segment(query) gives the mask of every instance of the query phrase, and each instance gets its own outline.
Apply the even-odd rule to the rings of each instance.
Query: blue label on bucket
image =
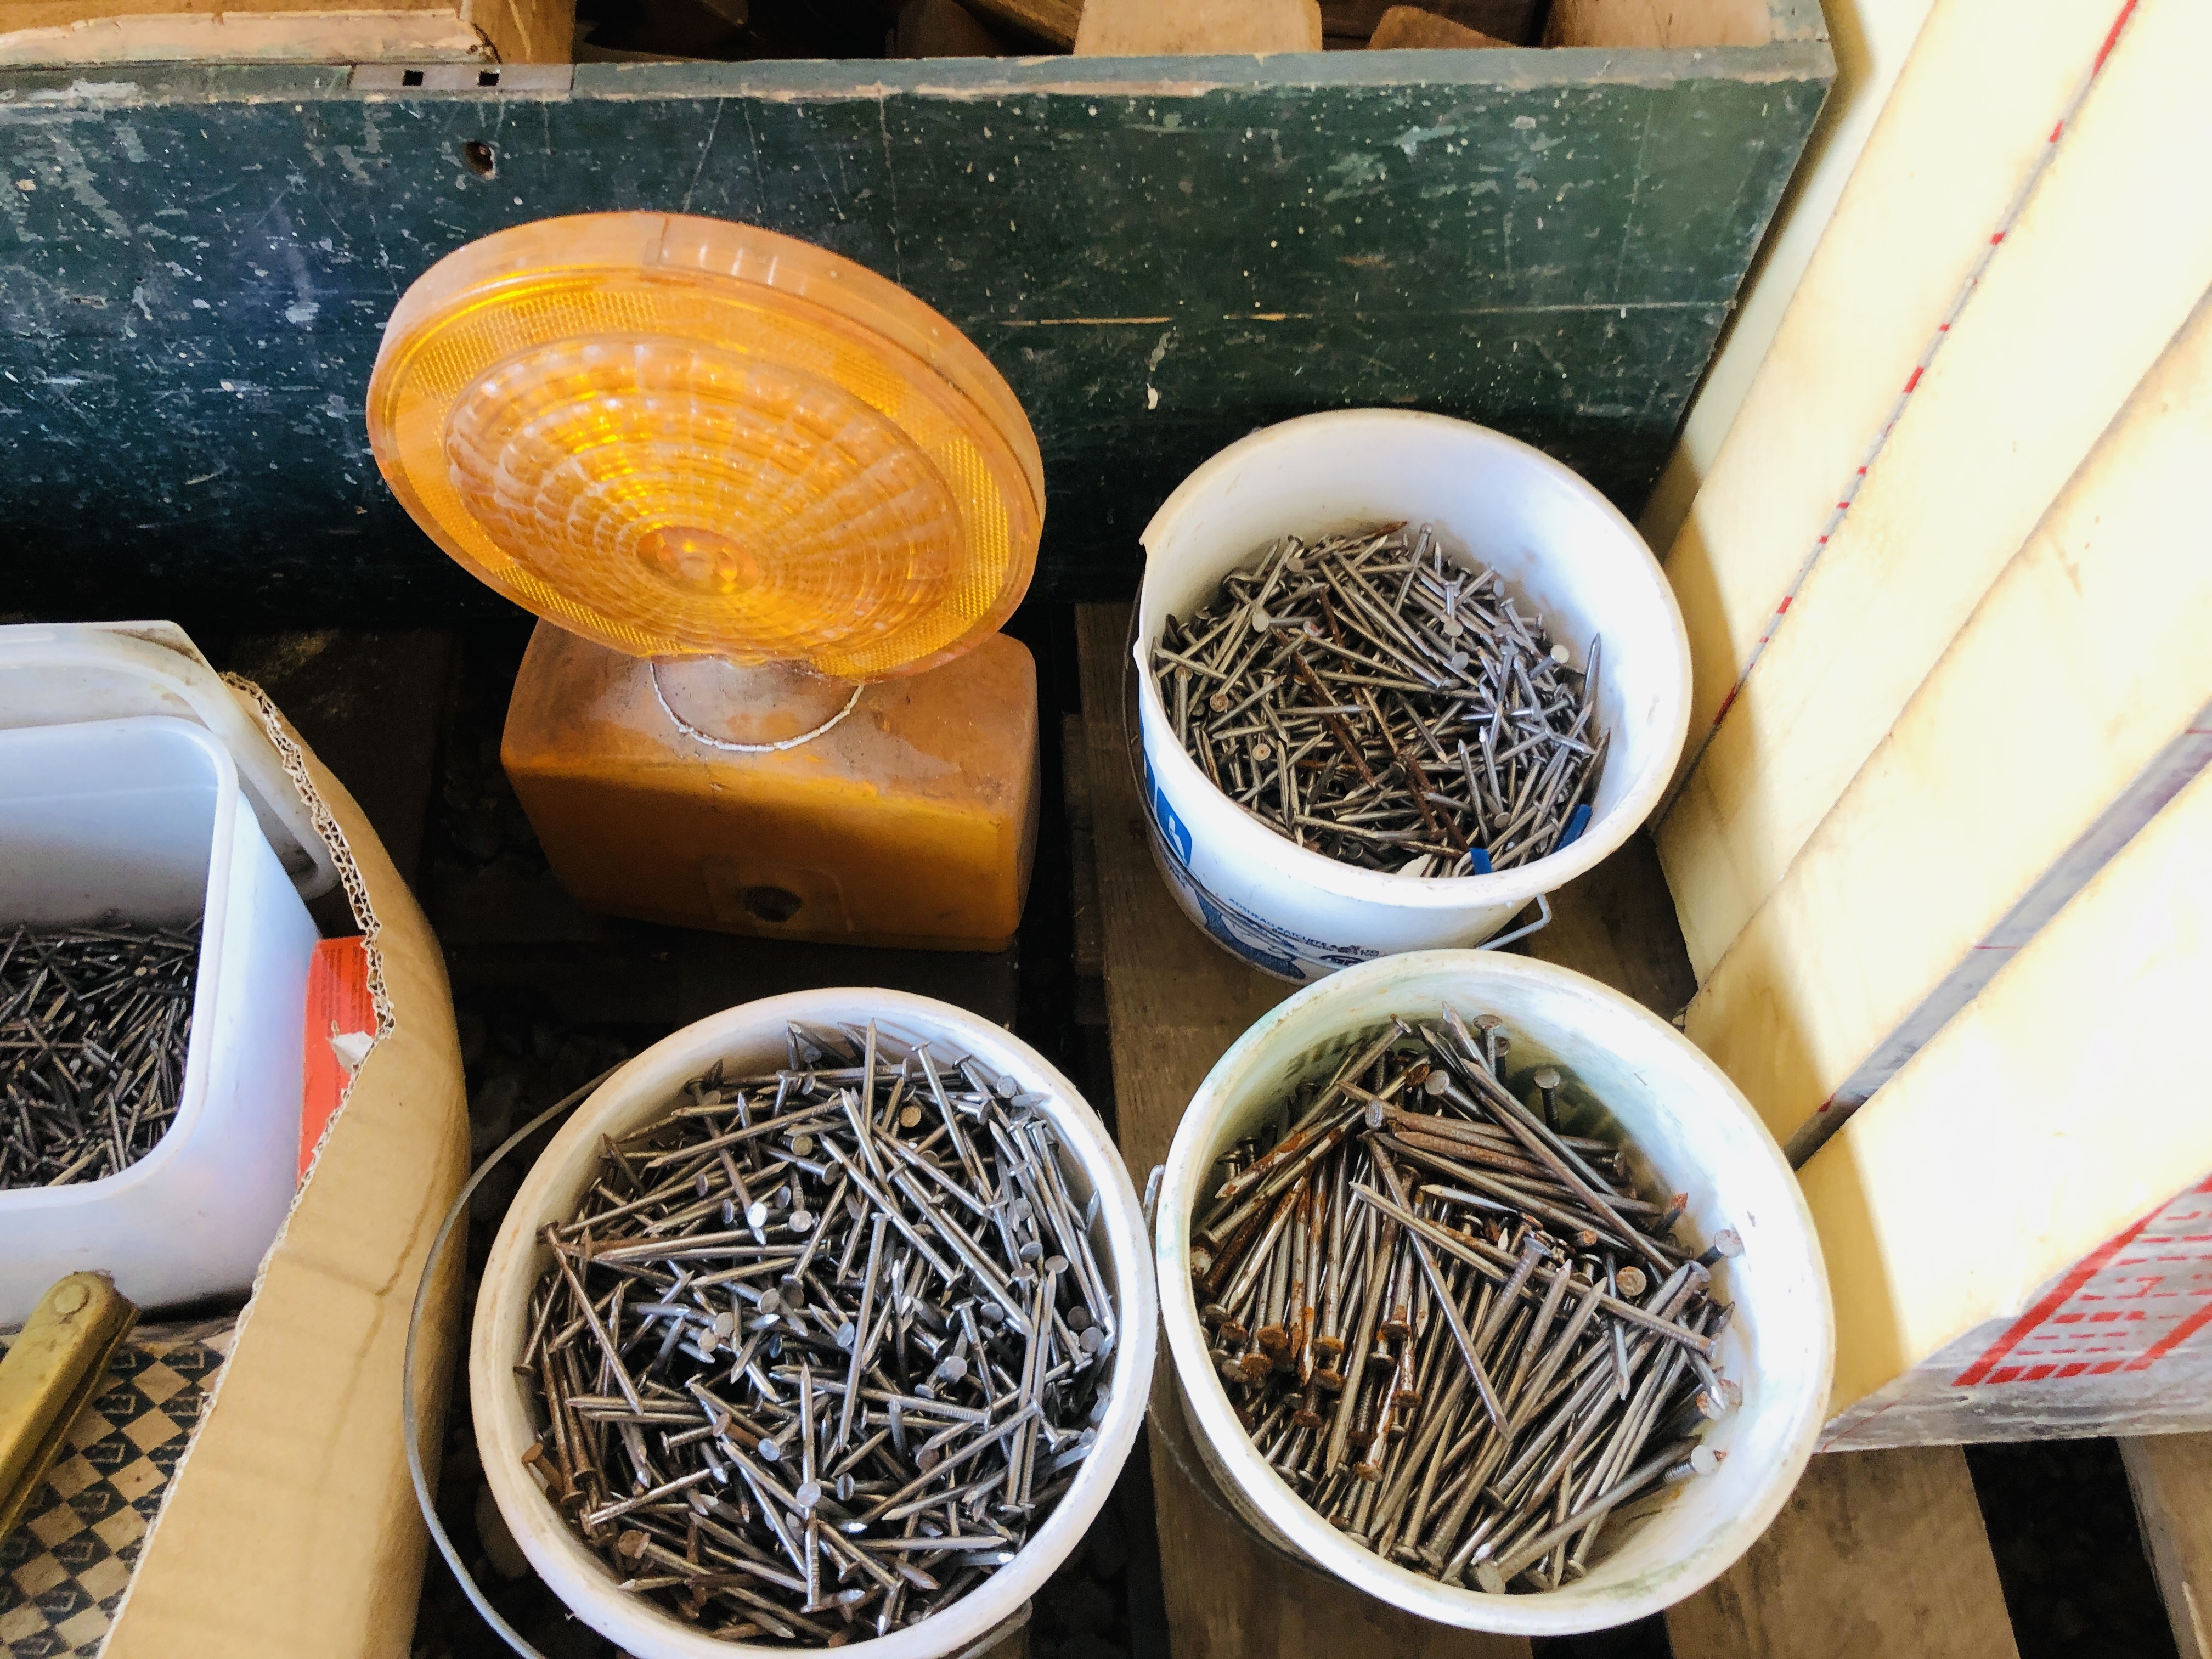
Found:
[[[1152,817],[1158,834],[1173,852],[1178,863],[1187,866],[1192,853],[1192,839],[1188,830],[1174,810],[1158,785],[1147,758],[1144,769],[1146,785]]]
[[[1186,909],[1198,919],[1212,938],[1235,954],[1274,976],[1297,982],[1310,982],[1340,969],[1376,958],[1382,952],[1365,947],[1334,945],[1290,932],[1218,896],[1199,881],[1188,868],[1191,835],[1158,787],[1147,758],[1144,766],[1145,791],[1150,805],[1149,826],[1162,869]]]

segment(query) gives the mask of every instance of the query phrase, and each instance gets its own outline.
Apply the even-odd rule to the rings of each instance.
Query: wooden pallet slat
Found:
[[[1911,1659],[2012,1659],[2016,1652],[1969,1475],[1955,1449],[1816,1457],[1781,1520],[1744,1562],[1668,1617],[1678,1659],[1842,1659],[1879,1651]],[[1127,608],[1090,605],[1078,610],[1083,690],[1082,751],[1088,756],[1121,1143],[1138,1182],[1163,1158],[1185,1103],[1219,1053],[1292,989],[1244,967],[1184,918],[1154,866],[1121,720]],[[1176,1659],[1354,1653],[1361,1659],[1522,1659],[1529,1644],[1415,1620],[1263,1548],[1226,1512],[1200,1467],[1164,1355],[1150,1430],[1164,1584]],[[1680,1006],[1692,983],[1653,848],[1643,836],[1553,897],[1554,921],[1524,945],[1529,954],[1593,975],[1667,1016]]]
[[[2118,1443],[2134,1499],[2142,1535],[2173,1632],[2179,1659],[2212,1659],[2212,1434],[2171,1434],[2121,1439]]]
[[[1261,975],[1219,948],[1183,916],[1154,866],[1121,722],[1127,606],[1079,608],[1085,731],[1099,881],[1120,1146],[1139,1186],[1164,1157],[1184,1106],[1217,1058],[1260,1016],[1295,988]],[[1150,1438],[1166,1607],[1176,1659],[1245,1659],[1253,1655],[1357,1655],[1358,1659],[1528,1659],[1528,1643],[1437,1626],[1398,1611],[1260,1545],[1207,1490],[1175,1397],[1171,1360],[1163,1352],[1155,1387]]]
[[[1748,1553],[1711,1585],[1669,1610],[1665,1619],[1675,1659],[2017,1659],[2018,1650],[1965,1456],[1955,1446],[1816,1455],[1779,1517]]]

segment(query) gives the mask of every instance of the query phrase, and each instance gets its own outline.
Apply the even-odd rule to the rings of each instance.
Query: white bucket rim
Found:
[[[1157,1358],[1158,1303],[1141,1207],[1122,1158],[1095,1111],[1069,1079],[1015,1034],[962,1008],[912,994],[868,987],[792,992],[733,1006],[678,1029],[623,1064],[573,1112],[520,1182],[486,1261],[471,1323],[467,1360],[474,1427],[485,1478],[501,1514],[532,1568],[574,1614],[638,1659],[712,1659],[808,1650],[722,1639],[687,1626],[641,1598],[626,1594],[562,1522],[549,1528],[524,1522],[550,1513],[542,1491],[520,1462],[526,1413],[515,1394],[512,1353],[489,1354],[497,1291],[511,1279],[526,1301],[535,1237],[522,1229],[558,1170],[596,1150],[602,1121],[642,1089],[672,1097],[685,1079],[754,1040],[745,1035],[771,1025],[780,1041],[784,1024],[875,1021],[921,1035],[955,1036],[963,1051],[1048,1097],[1042,1110],[1100,1194],[1099,1218],[1112,1259],[1120,1338],[1105,1413],[1074,1484],[1014,1559],[946,1610],[884,1636],[856,1639],[840,1650],[868,1659],[938,1659],[961,1652],[1006,1622],[1076,1548],[1105,1504],[1145,1419]]]
[[[1206,1150],[1195,1144],[1212,1100],[1257,1050],[1315,1001],[1354,995],[1371,979],[1470,971],[1534,980],[1586,997],[1591,993],[1680,1048],[1752,1127],[1806,1244],[1823,1294],[1816,1376],[1832,1376],[1836,1324],[1817,1232],[1793,1170],[1753,1108],[1718,1066],[1665,1021],[1601,981],[1559,965],[1500,952],[1448,949],[1401,953],[1350,968],[1306,986],[1255,1021],[1216,1062],[1187,1107],[1168,1154],[1155,1213],[1153,1237],[1161,1314],[1176,1383],[1206,1456],[1217,1460],[1243,1489],[1237,1497],[1255,1507],[1313,1566],[1389,1604],[1439,1623],[1497,1634],[1550,1637],[1613,1627],[1661,1612],[1718,1578],[1780,1513],[1813,1451],[1826,1416],[1826,1387],[1810,1390],[1794,1404],[1785,1433],[1787,1479],[1770,1477],[1729,1531],[1742,1542],[1734,1549],[1703,1548],[1669,1570],[1644,1574],[1634,1589],[1590,1590],[1584,1583],[1540,1594],[1491,1595],[1418,1574],[1351,1542],[1277,1475],[1244,1432],[1212,1368],[1188,1272],[1190,1216],[1177,1178]],[[1212,1386],[1194,1387],[1189,1379],[1200,1371]]]
[[[1377,407],[1316,412],[1261,428],[1218,452],[1188,475],[1154,514],[1139,538],[1148,556],[1134,612],[1131,659],[1144,712],[1172,736],[1172,721],[1144,657],[1152,641],[1142,621],[1152,552],[1220,476],[1252,452],[1291,434],[1300,437],[1393,425],[1452,433],[1464,440],[1517,453],[1562,483],[1613,522],[1644,556],[1639,565],[1650,592],[1671,620],[1676,672],[1666,677],[1667,699],[1653,724],[1674,735],[1654,750],[1652,762],[1604,814],[1595,813],[1577,841],[1534,862],[1506,871],[1458,877],[1406,877],[1349,866],[1300,846],[1254,818],[1253,830],[1279,845],[1281,867],[1313,887],[1358,902],[1422,910],[1454,911],[1494,905],[1522,905],[1540,894],[1553,892],[1617,850],[1656,808],[1672,778],[1686,738],[1691,702],[1691,656],[1679,602],[1659,562],[1633,524],[1580,474],[1529,444],[1476,422],[1426,411]],[[1234,806],[1177,743],[1162,744],[1162,763],[1184,781]]]

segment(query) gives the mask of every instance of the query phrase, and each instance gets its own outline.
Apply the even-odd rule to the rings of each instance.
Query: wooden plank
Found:
[[[1952,309],[2028,174],[2048,154],[2051,133],[2081,87],[2112,22],[2104,8],[2051,0],[1939,0],[1921,21],[1905,15],[1883,30],[1888,54],[1911,50],[1878,116],[1863,113],[1863,148],[1848,177],[1826,185],[1834,205],[1815,250],[1793,249],[1802,265],[1762,360],[1705,471],[1694,511],[1674,508],[1680,532],[1659,541],[1690,632],[1694,689],[1688,759],[1703,740],[1868,453],[1897,410],[1899,393]],[[1701,945],[1694,915],[1685,926],[1701,971],[1726,941]],[[1773,303],[1763,281],[1752,295],[1754,310]]]
[[[1512,45],[1536,46],[1538,25],[1534,0],[1431,0],[1422,9]],[[1340,46],[1370,40],[1393,0],[1322,0],[1321,9],[1325,37]]]
[[[2212,770],[2180,793],[1800,1171],[1833,1290],[1838,1340],[1827,1443],[1867,1445],[2212,1427],[2212,1091],[2196,1038],[2212,967]]]
[[[1085,0],[1073,48],[1076,56],[1152,56],[1318,52],[1322,49],[1322,26],[1319,0],[1187,0],[1171,7],[1152,0]]]
[[[1392,6],[1384,14],[1367,44],[1370,50],[1429,49],[1484,49],[1508,46],[1510,43],[1465,26],[1439,14],[1411,6]]]
[[[1692,46],[1761,45],[1776,38],[1768,0],[1553,0],[1546,25],[1546,41],[1555,46]]]
[[[2118,1443],[2134,1499],[2142,1534],[2172,1628],[2179,1659],[2212,1659],[2212,1632],[2208,1632],[2208,1618],[2212,1618],[2212,1434],[2180,1434],[2123,1438]]]
[[[1295,988],[1261,975],[1218,947],[1181,913],[1152,863],[1140,800],[1122,736],[1121,703],[1127,608],[1096,605],[1078,610],[1085,736],[1103,916],[1118,1129],[1122,1152],[1139,1185],[1164,1158],[1184,1106],[1217,1058],[1255,1019]],[[1151,1443],[1164,1593],[1176,1659],[1245,1659],[1253,1654],[1353,1655],[1376,1659],[1527,1659],[1528,1642],[1450,1630],[1393,1610],[1258,1543],[1228,1512],[1199,1464],[1164,1359],[1153,1397]]]
[[[2208,298],[2134,395],[1776,887],[1711,971],[1688,1012],[1686,1030],[1747,1092],[1779,1139],[1802,1160],[1940,1030],[2212,756],[2212,687],[2203,646],[2212,635],[2212,568],[2201,550],[2204,457],[2212,452],[2212,300]],[[2124,649],[2083,651],[2084,641],[2125,641]]]
[[[0,12],[0,64],[113,64],[173,61],[342,63],[479,57],[496,64],[567,62],[574,33],[574,0],[389,0],[382,6],[362,9],[339,0],[11,0]]]
[[[363,440],[362,392],[394,295],[434,259],[474,237],[540,216],[618,208],[679,210],[750,222],[814,240],[901,282],[971,335],[1006,374],[1042,438],[1050,507],[1036,592],[1061,599],[1131,592],[1146,517],[1200,461],[1258,424],[1323,406],[1405,404],[1476,418],[1547,448],[1632,510],[1658,465],[1818,106],[1829,66],[1824,46],[1796,44],[1694,52],[1329,53],[1274,58],[580,65],[555,88],[362,91],[345,70],[163,67],[86,77],[60,70],[0,73],[0,394],[10,449],[0,477],[0,536],[68,556],[14,561],[1,580],[9,610],[108,614],[119,592],[165,612],[372,623],[504,611],[425,539],[383,486]],[[465,143],[492,147],[494,177],[464,164]]]
[[[1681,532],[1700,487],[1714,467],[1753,386],[1767,372],[1766,361],[1832,218],[1889,101],[1936,0],[1859,0],[1853,7],[1836,9],[1829,39],[1838,63],[1835,82],[1718,349],[1638,524],[1650,544],[1664,555]]]
[[[1000,26],[1065,52],[1074,45],[1083,9],[1079,0],[975,0],[975,9]]]
[[[319,13],[191,13],[84,17],[43,26],[10,19],[0,36],[0,64],[83,66],[181,61],[321,63],[458,61],[497,63],[497,53],[483,34],[453,11],[413,9]]]
[[[1660,844],[1695,964],[1705,973],[1804,846],[2073,471],[2180,327],[2212,278],[2212,106],[2201,97],[2191,67],[2212,52],[2212,11],[2191,0],[2144,0],[2133,12],[2015,222],[1992,228],[2003,238],[1868,467],[1863,485],[1833,497],[1832,529],[1790,606],[1706,741],[1708,685],[1699,685],[1692,715],[1691,770],[1659,827]]]
[[[2016,1659],[2018,1651],[1965,1456],[1955,1446],[1816,1455],[1777,1521],[1744,1557],[1707,1589],[1668,1610],[1665,1617],[1673,1652],[1685,1659],[1862,1659],[1876,1654],[1920,1659]]]

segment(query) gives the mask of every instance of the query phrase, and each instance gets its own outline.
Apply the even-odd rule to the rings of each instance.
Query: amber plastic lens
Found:
[[[718,655],[744,663],[795,659],[848,679],[881,678],[940,664],[1005,621],[1028,587],[1042,524],[1042,469],[1034,435],[1006,382],[957,329],[899,287],[816,247],[757,228],[674,215],[607,214],[542,221],[485,237],[439,262],[407,291],[388,325],[367,399],[372,448],[392,490],[443,550],[497,590],[563,627],[635,656]]]

